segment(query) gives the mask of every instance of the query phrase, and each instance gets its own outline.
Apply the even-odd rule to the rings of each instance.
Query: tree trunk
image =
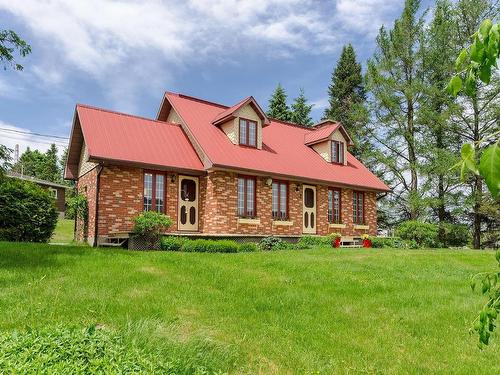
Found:
[[[481,249],[481,218],[480,209],[482,198],[482,183],[481,176],[475,174],[474,178],[473,193],[474,202],[473,209],[473,249]],[[476,164],[479,165],[479,143],[481,134],[479,128],[479,112],[477,96],[475,94],[472,100],[474,115],[474,144],[476,159]]]
[[[416,220],[418,217],[418,210],[414,203],[414,199],[415,199],[418,193],[418,185],[417,164],[416,159],[415,140],[414,135],[415,131],[414,126],[414,111],[413,104],[412,100],[408,100],[407,127],[407,134],[406,138],[408,149],[408,155],[410,172],[411,176],[410,187],[410,205],[409,209],[410,215],[410,220]]]

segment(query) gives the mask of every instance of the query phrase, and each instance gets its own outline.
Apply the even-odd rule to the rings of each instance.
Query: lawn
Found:
[[[230,254],[208,254],[153,252],[137,252],[79,247],[0,243],[0,343],[16,354],[22,345],[31,348],[32,342],[49,342],[59,350],[75,342],[114,346],[119,349],[107,351],[112,360],[128,369],[137,357],[150,363],[153,372],[155,360],[163,361],[171,372],[219,371],[234,373],[500,373],[500,334],[495,334],[489,347],[481,351],[476,346],[477,338],[467,332],[484,298],[470,291],[467,280],[472,273],[495,268],[493,252],[437,250],[322,249]],[[90,342],[86,337],[83,328],[97,324],[98,332]],[[25,355],[31,361],[35,358],[46,364],[43,358]]]
[[[58,221],[51,240],[52,243],[71,243],[74,238],[74,228],[75,222],[71,219],[59,219]]]

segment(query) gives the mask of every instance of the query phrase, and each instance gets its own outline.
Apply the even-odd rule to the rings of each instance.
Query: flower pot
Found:
[[[335,248],[340,248],[340,245],[341,239],[342,238],[339,237],[335,238],[332,242],[332,247]]]
[[[372,246],[371,240],[369,239],[364,239],[363,242],[363,247],[366,248],[371,248]]]

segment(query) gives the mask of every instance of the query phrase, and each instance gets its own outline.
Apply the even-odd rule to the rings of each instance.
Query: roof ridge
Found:
[[[231,107],[220,103],[218,103],[214,102],[196,97],[184,94],[179,93],[169,92],[168,91],[165,93],[175,95],[179,97],[192,100],[207,104],[213,105],[227,109]]]
[[[141,119],[154,122],[165,124],[178,125],[178,124],[166,122],[167,121],[161,121],[149,118],[142,116],[134,115],[126,113],[108,109],[94,106],[80,103],[76,103],[76,107],[82,107],[99,111],[104,112],[112,113],[115,114],[134,118]]]
[[[290,122],[273,118],[271,117],[267,117],[272,121],[273,121],[281,123],[281,124],[291,126],[300,128],[313,131],[314,129],[315,131],[314,127],[311,127],[303,125]]]

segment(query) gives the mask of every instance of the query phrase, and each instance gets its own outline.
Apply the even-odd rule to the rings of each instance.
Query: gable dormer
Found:
[[[248,97],[235,105],[219,113],[212,122],[212,124],[219,127],[228,137],[233,144],[237,145],[262,149],[262,128],[269,125],[270,121],[257,103],[253,97]]]
[[[342,124],[330,120],[326,120],[314,126],[314,130],[306,134],[304,140],[304,144],[311,147],[328,162],[336,164],[347,165],[347,147],[353,145],[352,141]]]

